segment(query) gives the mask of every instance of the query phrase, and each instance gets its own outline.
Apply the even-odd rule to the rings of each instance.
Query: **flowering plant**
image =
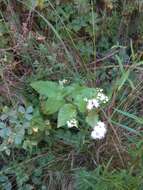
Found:
[[[106,126],[103,122],[99,120],[100,114],[100,107],[105,105],[108,101],[109,100],[107,96],[103,93],[103,89],[97,88],[90,88],[86,86],[78,84],[64,85],[68,82],[65,79],[64,82],[61,81],[58,83],[50,81],[38,81],[34,82],[31,84],[32,88],[36,90],[40,95],[40,107],[42,111],[43,114],[46,115],[51,116],[49,115],[57,114],[57,126],[58,128],[63,127],[71,128],[73,127],[80,128],[80,123],[78,119],[78,115],[81,114],[85,117],[85,121],[93,130],[91,133],[91,137],[94,139],[102,139],[105,135],[107,130]]]

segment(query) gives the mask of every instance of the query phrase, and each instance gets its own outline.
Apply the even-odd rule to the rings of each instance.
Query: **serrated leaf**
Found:
[[[81,94],[85,97],[89,98],[96,97],[94,96],[98,93],[97,92],[95,88],[90,88],[86,87],[82,90]]]
[[[81,96],[79,96],[77,95],[74,100],[75,106],[76,104],[80,112],[82,112],[82,113],[86,111],[86,102],[85,102],[83,97]]]
[[[53,97],[49,98],[44,102],[42,104],[42,112],[45,114],[49,115],[57,112],[65,103],[64,99],[62,97],[52,98]]]
[[[51,97],[56,97],[58,93],[59,94],[62,94],[62,89],[57,83],[49,81],[37,81],[32,83],[31,84],[32,88],[36,90],[39,94],[45,96],[45,97],[49,97],[53,98]]]
[[[59,110],[58,117],[58,127],[59,127],[63,126],[67,124],[67,120],[68,121],[76,117],[77,113],[76,108],[74,105],[70,104],[66,104]]]
[[[99,118],[96,112],[89,112],[86,118],[86,122],[92,127],[94,127],[98,121]]]

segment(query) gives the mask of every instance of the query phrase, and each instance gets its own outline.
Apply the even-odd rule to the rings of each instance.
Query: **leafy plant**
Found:
[[[3,111],[0,117],[1,122],[0,123],[0,136],[2,139],[2,143],[0,146],[0,152],[5,151],[6,154],[10,155],[10,147],[17,147],[21,144],[24,139],[24,138],[26,131],[30,125],[30,122],[32,118],[33,111],[33,107],[31,106],[30,106],[26,108],[20,105],[17,109],[13,110],[6,107],[3,108]]]
[[[49,115],[49,116],[53,114],[58,113],[57,120],[57,127],[62,127],[67,125],[67,122],[77,118],[79,114],[83,114],[85,118],[85,121],[92,127],[94,127],[98,120],[99,110],[100,109],[95,107],[89,111],[87,105],[89,104],[88,100],[97,99],[97,100],[103,107],[106,102],[105,100],[104,102],[104,98],[107,99],[107,97],[101,93],[99,88],[91,88],[77,84],[72,84],[68,86],[64,86],[50,81],[36,81],[31,84],[31,85],[40,95],[41,110],[45,115]],[[100,99],[100,97],[98,97],[99,93],[103,95],[103,99]]]

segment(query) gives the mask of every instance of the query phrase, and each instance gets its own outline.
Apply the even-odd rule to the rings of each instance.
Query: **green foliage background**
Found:
[[[142,21],[143,17],[143,0],[56,0],[52,1],[48,0],[1,0],[0,3],[0,189],[5,190],[10,190],[14,189],[23,190],[30,190],[34,189],[41,190],[81,190],[101,190],[143,190],[143,144],[142,131],[143,119],[142,96],[143,90],[142,86],[143,72],[143,25]],[[86,96],[91,89],[103,88],[105,92],[110,98],[109,103],[105,106],[95,115],[89,115],[85,120],[84,106],[81,101],[82,97],[79,86],[86,88]],[[57,129],[57,113],[61,107],[72,102],[78,107],[77,116],[79,124],[79,129],[67,129],[64,125],[67,118],[71,116],[70,112],[73,107],[66,107],[59,113],[65,116],[66,120],[59,121],[60,128]],[[106,138],[100,141],[95,141],[90,138],[90,124],[97,119],[97,115],[107,123],[108,131]],[[57,82],[64,79],[68,81],[66,86],[67,90],[63,92]],[[43,81],[48,81],[46,87]],[[65,93],[68,98],[65,101]],[[34,81],[42,81],[38,83]]]

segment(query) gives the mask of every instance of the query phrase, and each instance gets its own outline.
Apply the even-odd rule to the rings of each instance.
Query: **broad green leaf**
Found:
[[[77,113],[76,111],[76,107],[74,105],[70,104],[66,104],[59,110],[58,117],[58,127],[59,127],[63,126],[67,124],[67,120],[68,121],[76,117]]]
[[[88,97],[86,98],[91,98],[96,96],[97,92],[95,88],[91,88],[84,86],[82,86],[78,84],[72,84],[72,85],[65,88],[66,92],[66,94],[72,96],[74,98],[78,95],[82,96],[83,98]]]
[[[48,115],[51,114],[56,113],[65,103],[64,99],[61,97],[53,98],[51,97],[49,98],[45,101],[42,103],[42,109],[43,113]]]
[[[84,100],[83,96],[77,95],[76,97],[75,95],[74,103],[78,108],[81,113],[82,111],[82,113],[86,111],[86,104],[87,104]]]
[[[91,88],[85,87],[82,91],[81,93],[82,95],[87,97],[90,98],[95,97],[97,93],[96,89],[95,88]]]
[[[94,127],[98,121],[99,118],[96,112],[89,112],[86,118],[86,122],[92,127]]]
[[[47,97],[55,97],[60,94],[61,94],[62,97],[62,94],[63,90],[57,83],[49,81],[38,81],[31,83],[32,88],[36,90],[39,94],[44,96]]]
[[[76,95],[81,93],[81,92],[84,88],[85,87],[78,85],[80,84],[72,84],[72,85],[65,87],[65,94],[68,96],[69,95],[73,97]]]

